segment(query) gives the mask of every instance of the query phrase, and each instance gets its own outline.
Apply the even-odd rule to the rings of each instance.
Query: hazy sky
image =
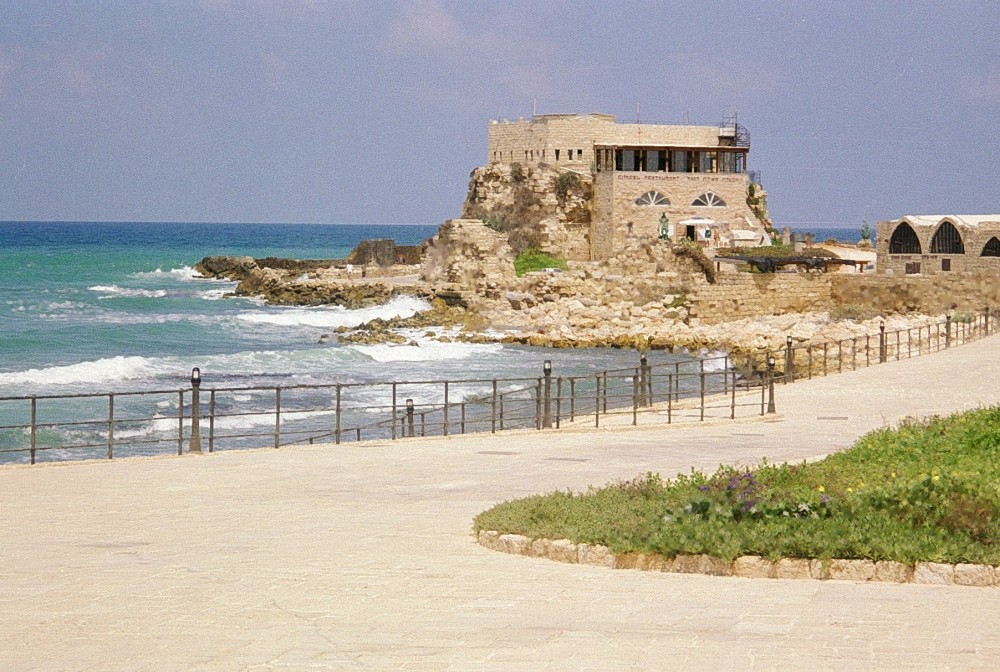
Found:
[[[752,134],[750,169],[760,171],[777,225],[860,226],[861,221],[915,214],[1000,212],[1000,2],[608,2],[532,1],[222,0],[147,2],[9,0],[0,6],[0,219],[364,223],[437,223],[459,214],[471,169],[486,162],[487,120],[542,113],[599,111],[635,122],[637,102],[643,122],[719,122],[733,109]]]

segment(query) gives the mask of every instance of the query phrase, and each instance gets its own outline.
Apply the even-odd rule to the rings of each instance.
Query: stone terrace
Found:
[[[271,450],[0,469],[0,545],[0,669],[9,671],[88,670],[576,670],[699,668],[995,668],[1000,662],[998,590],[986,588],[727,578],[605,569],[502,554],[479,547],[469,533],[472,516],[500,500],[555,489],[580,489],[652,470],[667,474],[726,463],[814,458],[847,445],[863,432],[907,416],[935,415],[1000,402],[995,337],[933,355],[778,388],[779,419],[769,422],[559,431]]]

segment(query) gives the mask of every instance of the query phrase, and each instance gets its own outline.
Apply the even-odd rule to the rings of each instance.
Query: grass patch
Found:
[[[514,261],[515,274],[520,277],[529,272],[542,270],[548,268],[557,268],[561,270],[568,270],[568,266],[566,260],[548,255],[540,251],[536,248],[530,248],[517,255]]]
[[[820,247],[804,247],[801,252],[796,252],[794,246],[790,246],[781,244],[774,244],[772,245],[739,249],[737,253],[743,256],[758,256],[778,258],[782,258],[795,256],[835,258],[837,255],[827,249]]]
[[[694,471],[666,482],[655,473],[581,493],[559,492],[506,502],[478,515],[474,529],[606,545],[614,552],[658,553],[667,556],[704,553],[730,560],[742,555],[817,558],[867,558],[875,560],[959,562],[1000,565],[1000,408],[989,408],[873,432],[860,439],[853,447],[812,464],[764,465],[753,468],[722,466],[713,475]]]

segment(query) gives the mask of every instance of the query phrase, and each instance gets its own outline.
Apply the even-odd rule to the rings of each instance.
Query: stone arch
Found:
[[[944,220],[940,224],[931,241],[931,254],[965,254],[963,241],[959,232],[951,222]]]
[[[1000,240],[997,236],[993,236],[984,246],[981,253],[981,256],[986,257],[1000,257]]]
[[[889,254],[919,254],[922,252],[920,241],[912,227],[907,222],[901,222],[895,229],[892,234],[889,243]]]
[[[726,202],[719,196],[713,192],[706,192],[697,197],[691,204],[693,206],[722,207],[726,207]]]
[[[634,205],[641,206],[668,206],[671,204],[669,199],[661,193],[655,190],[651,190],[644,193],[634,200]]]

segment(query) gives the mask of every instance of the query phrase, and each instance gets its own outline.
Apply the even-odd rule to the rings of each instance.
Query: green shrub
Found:
[[[570,172],[562,172],[554,179],[555,187],[555,191],[560,202],[565,201],[571,190],[579,188],[581,182],[579,177],[576,173]]]
[[[512,181],[517,182],[523,182],[528,177],[523,167],[520,163],[515,162],[510,165],[510,173]]]
[[[881,314],[877,309],[872,306],[865,304],[845,304],[836,306],[830,310],[830,318],[837,321],[849,320],[859,322],[873,319]]]
[[[619,482],[581,494],[563,492],[504,503],[476,517],[474,528],[607,545],[614,552],[657,553],[667,555],[705,553],[730,560],[743,554],[775,557],[865,558],[913,563],[920,561],[1000,563],[1000,408],[988,408],[953,416],[906,424],[896,429],[880,429],[861,438],[853,447],[814,463],[771,465],[765,463],[752,468],[725,466],[709,475],[694,471],[666,482],[652,472],[631,481]]]
[[[714,284],[716,279],[716,273],[714,264],[707,256],[701,247],[692,241],[682,240],[677,242],[673,245],[672,250],[675,256],[689,259],[699,266],[709,283]]]
[[[530,247],[517,255],[514,262],[515,273],[519,277],[523,276],[526,272],[536,271],[548,268],[556,268],[562,270],[568,270],[568,266],[566,260],[550,256],[540,251],[534,247]]]

